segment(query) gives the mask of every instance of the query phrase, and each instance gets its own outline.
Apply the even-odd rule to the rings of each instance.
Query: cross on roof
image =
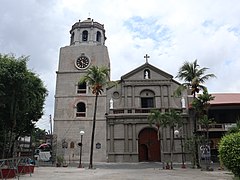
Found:
[[[148,63],[148,58],[149,58],[151,57],[146,54],[144,57],[146,59],[146,63]]]

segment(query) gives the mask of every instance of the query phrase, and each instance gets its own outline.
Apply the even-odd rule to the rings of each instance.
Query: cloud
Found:
[[[45,111],[45,115],[37,124],[42,128],[49,129],[49,114],[54,114],[54,99],[56,76],[58,65],[60,47],[69,45],[70,39],[69,31],[72,25],[79,20],[85,20],[89,16],[100,23],[104,24],[107,38],[106,45],[108,48],[111,61],[111,76],[113,80],[120,79],[121,76],[146,62],[143,56],[147,53],[151,56],[148,62],[176,77],[178,69],[185,61],[193,61],[197,58],[200,66],[209,68],[208,73],[214,73],[218,78],[209,80],[206,84],[211,92],[239,92],[240,86],[240,80],[238,80],[240,65],[240,26],[239,22],[240,10],[240,2],[236,0],[229,1],[225,0],[212,1],[204,0],[201,1],[195,0],[190,1],[186,0],[181,1],[173,0],[164,1],[162,0],[135,1],[123,0],[104,0],[100,1],[94,0],[24,0],[20,1],[16,0],[2,0],[0,8],[1,15],[0,18],[0,53],[13,53],[17,56],[25,55],[30,56],[29,67],[41,77],[49,91],[49,95],[46,102]]]

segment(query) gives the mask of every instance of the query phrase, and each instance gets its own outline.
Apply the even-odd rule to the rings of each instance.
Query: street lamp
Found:
[[[186,167],[184,163],[184,156],[183,147],[182,136],[179,131],[180,130],[176,130],[175,129],[174,134],[178,137],[180,133],[181,150],[182,156],[182,163],[181,167],[183,168],[187,168]]]
[[[82,139],[85,132],[84,131],[80,131],[81,140],[80,143],[77,144],[80,146],[80,155],[79,164],[78,168],[83,168],[82,164],[81,164],[82,150]]]

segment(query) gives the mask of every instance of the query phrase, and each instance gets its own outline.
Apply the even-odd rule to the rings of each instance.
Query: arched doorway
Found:
[[[160,150],[160,141],[158,141],[157,132],[155,129],[151,128],[144,128],[144,129],[140,131],[138,138],[139,161],[161,161]]]

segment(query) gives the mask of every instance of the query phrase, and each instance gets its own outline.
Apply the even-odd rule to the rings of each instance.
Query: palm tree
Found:
[[[154,124],[155,124],[157,128],[158,132],[157,131],[158,139],[159,141],[160,139],[160,127],[164,127],[166,126],[166,122],[165,124],[164,121],[166,118],[165,119],[165,114],[162,113],[158,110],[153,110],[150,113],[149,117],[148,115],[148,120],[151,127],[153,123]]]
[[[162,113],[158,110],[152,110],[150,113],[149,117],[148,115],[148,120],[151,127],[154,123],[156,126],[158,131],[157,133],[158,137],[158,141],[160,141],[160,128],[161,126],[163,132],[163,129],[167,127],[168,122],[167,121],[166,114],[164,113]],[[165,167],[164,162],[163,163],[163,167]]]
[[[215,97],[208,93],[207,89],[204,89],[203,94],[201,94],[192,101],[192,107],[195,109],[197,117],[199,118],[204,115],[207,115],[208,114],[208,110],[210,105],[210,101],[214,100],[215,98]]]
[[[205,75],[206,70],[208,70],[208,68],[200,68],[200,67],[197,62],[197,60],[196,59],[193,63],[187,62],[184,63],[182,67],[179,68],[178,74],[176,77],[185,82],[178,88],[177,93],[178,95],[184,89],[190,89],[194,99],[196,98],[196,94],[199,93],[200,90],[202,90],[206,89],[206,87],[202,85],[207,80],[210,78],[215,77],[215,75],[213,74],[207,74]],[[196,141],[195,140],[196,159],[196,164],[198,168],[200,167],[198,153],[198,146]],[[196,137],[197,129],[197,125],[196,118],[194,118],[194,134]]]
[[[206,139],[206,143],[209,144],[209,133],[210,125],[214,123],[214,118],[208,118],[208,117],[206,114],[202,116],[199,120],[199,124],[203,126],[206,132],[206,137],[205,135]]]
[[[176,77],[185,82],[181,85],[181,88],[186,89],[191,89],[191,93],[195,98],[196,96],[196,94],[199,93],[200,90],[204,90],[206,87],[202,85],[202,84],[206,83],[204,82],[210,78],[215,77],[215,75],[213,74],[208,74],[204,75],[206,71],[209,69],[205,67],[201,69],[197,62],[197,60],[196,60],[192,63],[188,62],[184,62],[183,66],[179,68],[178,74]]]
[[[174,128],[176,125],[181,126],[182,124],[182,118],[179,112],[175,111],[176,110],[171,109],[169,113],[168,111],[166,114],[167,123],[170,129],[170,140],[171,140],[170,144],[171,160],[170,168],[173,169],[173,155],[174,139]]]
[[[208,93],[209,92],[205,89],[204,88],[203,94],[201,94],[193,100],[192,105],[196,113],[196,119],[198,120],[199,124],[203,126],[205,128],[206,132],[206,138],[208,144],[209,136],[209,132],[210,124],[214,123],[214,118],[208,118],[208,110],[210,105],[210,101],[214,100],[215,97]]]
[[[206,156],[205,157],[205,166],[206,164],[205,170],[210,170],[210,148],[209,137],[209,133],[210,125],[214,123],[214,118],[207,118],[209,117],[205,114],[199,119],[199,123],[205,130],[205,139],[204,146],[205,148],[204,152],[202,148],[202,150]],[[207,157],[208,154],[208,159]]]
[[[95,132],[96,116],[97,108],[97,104],[98,96],[101,95],[104,90],[103,88],[109,81],[109,69],[106,67],[101,67],[93,66],[89,68],[86,75],[80,79],[80,83],[86,82],[91,88],[93,94],[95,94],[95,99],[94,112],[93,119],[92,132],[91,141],[90,154],[90,158],[89,169],[92,169],[93,167],[93,148]]]

